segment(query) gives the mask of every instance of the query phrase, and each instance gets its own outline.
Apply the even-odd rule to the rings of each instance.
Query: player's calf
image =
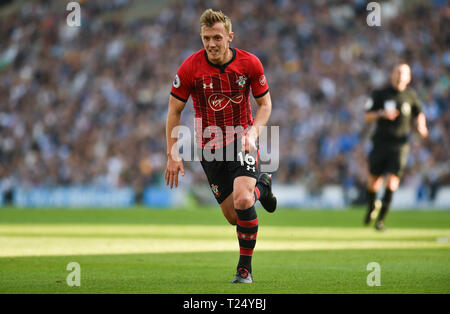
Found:
[[[252,259],[254,248],[255,248],[258,230],[258,219],[256,211],[254,205],[249,208],[244,210],[235,209],[238,217],[236,231],[238,239],[240,250],[240,256],[237,268],[239,273],[240,268],[244,270],[248,273],[252,273]]]

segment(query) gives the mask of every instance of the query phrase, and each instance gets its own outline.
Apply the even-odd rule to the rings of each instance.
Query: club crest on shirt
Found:
[[[247,78],[246,79],[245,75],[241,75],[236,81],[236,82],[241,89],[245,86]]]
[[[401,107],[401,111],[403,115],[407,116],[411,114],[411,106],[408,102],[404,102]]]
[[[218,189],[218,185],[211,184],[211,189],[216,198],[218,198],[220,195],[220,193]]]

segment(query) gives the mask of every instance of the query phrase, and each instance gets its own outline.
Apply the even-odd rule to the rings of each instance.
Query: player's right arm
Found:
[[[184,108],[186,103],[178,99],[171,95],[169,99],[169,105],[166,126],[167,157],[168,159],[166,168],[165,175],[166,184],[173,188],[173,186],[178,187],[178,175],[181,171],[181,175],[184,176],[185,171],[184,170],[183,162],[179,155],[177,146],[178,132],[176,132],[176,128],[180,125],[181,113]]]
[[[391,120],[392,121],[396,119],[400,112],[396,109],[388,111],[387,111],[383,109],[379,109],[381,110],[375,111],[366,112],[365,117],[365,121],[369,123],[372,122],[380,120],[378,119],[382,119]]]
[[[365,121],[369,123],[372,122],[377,121],[379,119],[379,115],[378,112],[372,111],[370,111],[365,113]]]
[[[366,123],[377,121],[380,119],[384,119],[392,121],[396,119],[400,113],[397,109],[389,110],[385,110],[376,92],[374,91],[366,103],[366,112],[364,118]]]
[[[183,177],[185,172],[184,169],[183,162],[179,155],[177,142],[178,138],[178,133],[177,128],[180,124],[181,117],[181,113],[183,110],[191,92],[192,84],[191,79],[191,64],[186,60],[178,70],[172,85],[171,94],[169,98],[169,104],[166,125],[167,159],[168,157],[165,175],[166,184],[173,188],[173,186],[178,187],[178,175],[180,172]]]

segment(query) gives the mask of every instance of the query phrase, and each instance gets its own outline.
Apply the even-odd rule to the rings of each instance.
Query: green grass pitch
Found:
[[[280,209],[272,215],[258,208],[259,224],[258,238],[253,260],[254,283],[250,285],[231,285],[238,257],[238,245],[234,227],[227,224],[219,209],[215,208],[157,210],[138,208],[119,210],[77,210],[35,209],[25,210],[0,207],[0,293],[138,293],[161,294],[259,294],[352,293],[450,293],[450,211],[391,211],[387,221],[388,231],[380,233],[369,227],[362,227],[364,211],[356,209],[338,211],[298,210]],[[71,272],[65,269],[71,261],[80,264],[80,286],[69,287],[65,279]],[[380,286],[368,286],[367,279],[371,272],[366,266],[373,261],[380,265]]]

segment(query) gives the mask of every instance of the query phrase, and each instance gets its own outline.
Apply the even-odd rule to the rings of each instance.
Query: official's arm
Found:
[[[425,116],[422,112],[418,114],[416,122],[417,124],[417,130],[420,135],[422,138],[426,138],[428,135],[428,129],[426,123],[426,118]]]

